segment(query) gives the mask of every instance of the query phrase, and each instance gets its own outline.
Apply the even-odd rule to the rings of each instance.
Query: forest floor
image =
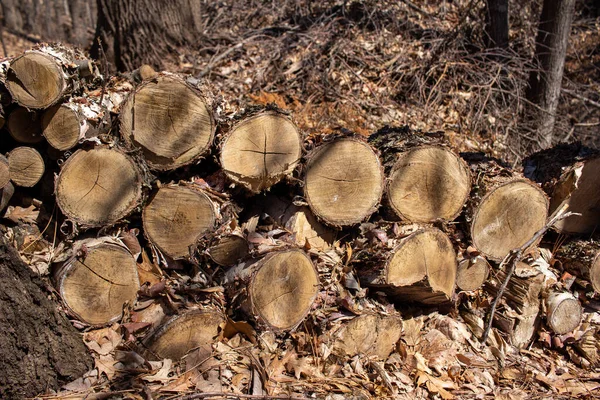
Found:
[[[537,147],[537,139],[521,128],[527,78],[531,69],[540,1],[511,3],[510,49],[502,53],[485,47],[484,1],[375,1],[347,2],[328,0],[313,2],[279,2],[238,2],[215,2],[203,11],[207,26],[196,50],[182,49],[167,60],[166,69],[207,79],[232,107],[272,103],[290,111],[301,129],[310,135],[321,135],[345,129],[367,136],[385,125],[406,125],[422,131],[444,131],[458,150],[472,152],[484,152],[515,164]],[[357,357],[335,369],[316,357],[324,350],[306,326],[283,338],[265,332],[258,339],[262,346],[252,346],[255,336],[240,333],[214,347],[208,357],[200,352],[187,362],[203,365],[203,373],[164,361],[153,363],[148,371],[123,347],[144,328],[132,321],[84,333],[84,340],[96,357],[96,368],[85,377],[70,384],[63,391],[44,398],[118,398],[147,398],[159,395],[167,399],[200,391],[246,393],[258,372],[263,383],[264,394],[244,398],[444,398],[600,398],[600,369],[582,358],[572,344],[591,331],[597,335],[600,327],[600,301],[591,298],[585,310],[584,323],[578,331],[558,337],[540,329],[527,349],[516,349],[497,333],[486,346],[479,344],[473,331],[455,311],[448,313],[412,309],[402,310],[413,317],[404,321],[402,338],[393,354],[383,363]],[[578,2],[568,52],[555,136],[564,141],[580,140],[593,147],[600,146],[600,10],[591,0]],[[34,43],[4,32],[7,55],[16,55]],[[490,301],[479,292],[462,299],[467,304],[482,308]],[[328,255],[343,265],[347,250],[338,247]],[[351,298],[360,306],[360,298]]]

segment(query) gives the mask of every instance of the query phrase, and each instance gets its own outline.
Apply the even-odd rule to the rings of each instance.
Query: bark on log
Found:
[[[204,309],[190,310],[182,314],[171,317],[145,338],[143,342],[146,348],[146,354],[152,359],[169,359],[178,361],[192,350],[202,346],[213,344],[221,338],[226,321],[224,315],[220,312],[209,308]]]
[[[423,228],[400,240],[399,244],[389,253],[387,261],[375,263],[371,268],[361,268],[357,271],[363,284],[385,292],[392,297],[401,301],[428,304],[439,304],[449,301],[452,297],[455,288],[457,267],[456,255],[452,243],[446,234],[435,228]]]
[[[565,292],[551,292],[546,299],[546,320],[549,327],[557,334],[562,335],[573,331],[580,325],[583,311],[579,302],[571,293]]]
[[[10,182],[10,172],[9,163],[7,159],[7,158],[2,155],[0,155],[0,190],[7,186]]]
[[[383,173],[380,161],[376,153],[368,144],[357,138],[341,138],[317,147],[308,157],[304,182],[304,195],[313,213],[324,222],[335,227],[351,226],[367,219],[371,214],[377,210],[383,191]]]
[[[13,184],[9,182],[4,188],[0,189],[0,215],[8,205],[10,200],[14,194],[15,190]]]
[[[141,149],[150,168],[159,171],[171,170],[196,161],[207,153],[212,144],[216,127],[211,106],[207,96],[189,82],[175,75],[164,73],[155,79],[145,82],[130,94],[120,113],[120,132],[123,139],[128,145]]]
[[[56,287],[65,305],[73,316],[83,322],[95,326],[105,325],[119,320],[123,312],[123,308],[126,303],[133,305],[136,299],[139,288],[139,282],[136,262],[129,250],[121,244],[110,238],[101,238],[76,242],[73,246],[72,254],[56,274]]]
[[[292,173],[300,160],[302,153],[302,140],[299,130],[290,119],[279,113],[272,111],[266,111],[243,119],[232,128],[225,138],[221,147],[220,163],[224,171],[232,181],[241,185],[254,193],[258,193],[269,188]]]
[[[217,219],[217,206],[205,192],[192,185],[180,186],[174,185],[160,187],[143,211],[143,221],[144,231],[148,239],[164,254],[174,259],[184,259],[190,257],[200,238],[209,231],[214,230]]]
[[[226,280],[234,296],[238,296],[237,300],[243,312],[255,319],[257,323],[275,331],[284,331],[291,330],[298,326],[309,312],[317,295],[319,287],[319,278],[316,270],[311,260],[303,251],[296,249],[291,249],[269,253],[258,261],[241,264],[228,271]]]
[[[55,304],[51,301],[38,275],[33,273],[21,260],[15,250],[6,244],[3,232],[0,236],[0,316],[0,332],[0,352],[2,356],[0,363],[0,397],[10,399],[31,398],[50,389],[57,390],[63,385],[82,375],[91,368],[92,362],[80,336],[62,313],[58,312]]]
[[[44,139],[42,133],[41,118],[39,113],[30,111],[25,108],[19,107],[11,112],[8,117],[7,125],[9,133],[17,142],[25,144],[35,144],[40,142]]]
[[[480,256],[461,260],[458,265],[456,282],[459,289],[465,291],[473,291],[482,287],[488,278],[491,267],[485,258]]]
[[[142,196],[142,174],[135,161],[118,150],[101,147],[90,150],[78,150],[64,163],[56,182],[56,200],[59,207],[66,216],[83,227],[95,227],[113,224],[126,216],[140,203]]]
[[[593,289],[596,293],[600,293],[600,243],[593,241],[574,240],[564,245],[553,255],[554,259],[560,261],[563,269],[574,275],[591,283]]]
[[[33,187],[40,181],[45,171],[45,166],[44,161],[40,153],[32,147],[17,147],[8,154],[8,160],[11,180],[15,185],[23,187]]]

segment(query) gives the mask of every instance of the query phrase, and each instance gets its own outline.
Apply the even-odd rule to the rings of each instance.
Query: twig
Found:
[[[253,399],[276,400],[309,400],[308,398],[304,397],[281,396],[259,395],[244,394],[240,394],[221,392],[209,392],[205,393],[200,393],[184,396],[179,399],[186,400],[201,399],[215,397],[223,398],[240,399]]]
[[[563,92],[583,101],[584,102],[594,106],[600,108],[600,102],[595,101],[581,95],[571,90],[563,88],[562,91]]]
[[[506,277],[498,291],[489,311],[485,329],[480,340],[481,343],[485,343],[489,335],[492,325],[494,315],[498,304],[516,268],[517,262],[522,258],[523,252],[539,240],[545,233],[549,229],[557,222],[570,216],[577,215],[577,213],[565,212],[568,208],[568,203],[565,203],[555,211],[547,223],[538,231],[524,244],[518,248],[511,250],[501,263],[500,266],[509,265]]]

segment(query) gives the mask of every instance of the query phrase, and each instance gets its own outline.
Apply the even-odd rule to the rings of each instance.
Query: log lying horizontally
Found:
[[[10,180],[10,171],[8,159],[2,155],[0,155],[0,189],[4,188],[5,186],[9,184]]]
[[[565,334],[574,330],[580,325],[583,312],[579,302],[571,293],[565,292],[551,292],[546,299],[546,320],[549,327],[556,333],[560,335]]]
[[[488,278],[491,267],[485,258],[480,256],[461,260],[458,265],[456,283],[458,288],[464,291],[473,291],[478,289],[483,286],[483,285]]]
[[[10,177],[15,185],[23,187],[32,187],[38,183],[42,177],[45,171],[45,166],[43,158],[38,151],[30,147],[17,147],[8,154],[8,160],[10,172]]]
[[[322,145],[315,149],[308,157],[304,187],[304,194],[309,206],[315,215],[326,223],[336,227],[349,226],[359,223],[368,218],[378,207],[383,190],[383,172],[378,156],[368,144],[356,138],[342,138]]]
[[[17,108],[10,113],[8,117],[7,126],[10,134],[17,142],[25,144],[35,144],[41,142],[43,139],[40,114],[37,112],[32,112],[24,108]]]
[[[300,160],[302,152],[301,137],[299,130],[288,118],[281,114],[270,111],[259,113],[243,120],[234,126],[224,140],[222,144],[220,160],[223,170],[232,181],[240,184],[252,192],[257,193],[270,187],[292,173]]]

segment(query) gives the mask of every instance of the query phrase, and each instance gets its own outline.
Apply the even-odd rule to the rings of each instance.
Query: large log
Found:
[[[147,162],[151,169],[162,171],[174,169],[193,162],[206,155],[212,144],[216,127],[208,97],[195,85],[173,74],[164,73],[153,79],[142,83],[135,91],[130,94],[122,109],[120,116],[120,134],[127,144],[141,149]]]
[[[258,113],[242,120],[236,124],[226,136],[221,146],[220,162],[224,171],[232,181],[241,185],[255,194],[269,188],[273,185],[292,173],[299,162],[302,154],[302,140],[299,130],[291,120],[282,114],[274,111],[267,111]]]
[[[365,142],[357,138],[341,138],[324,144],[316,148],[308,157],[304,182],[304,194],[309,206],[315,215],[327,224],[337,227],[349,226],[362,222],[378,209],[383,190],[383,173],[380,161],[374,150]]]

